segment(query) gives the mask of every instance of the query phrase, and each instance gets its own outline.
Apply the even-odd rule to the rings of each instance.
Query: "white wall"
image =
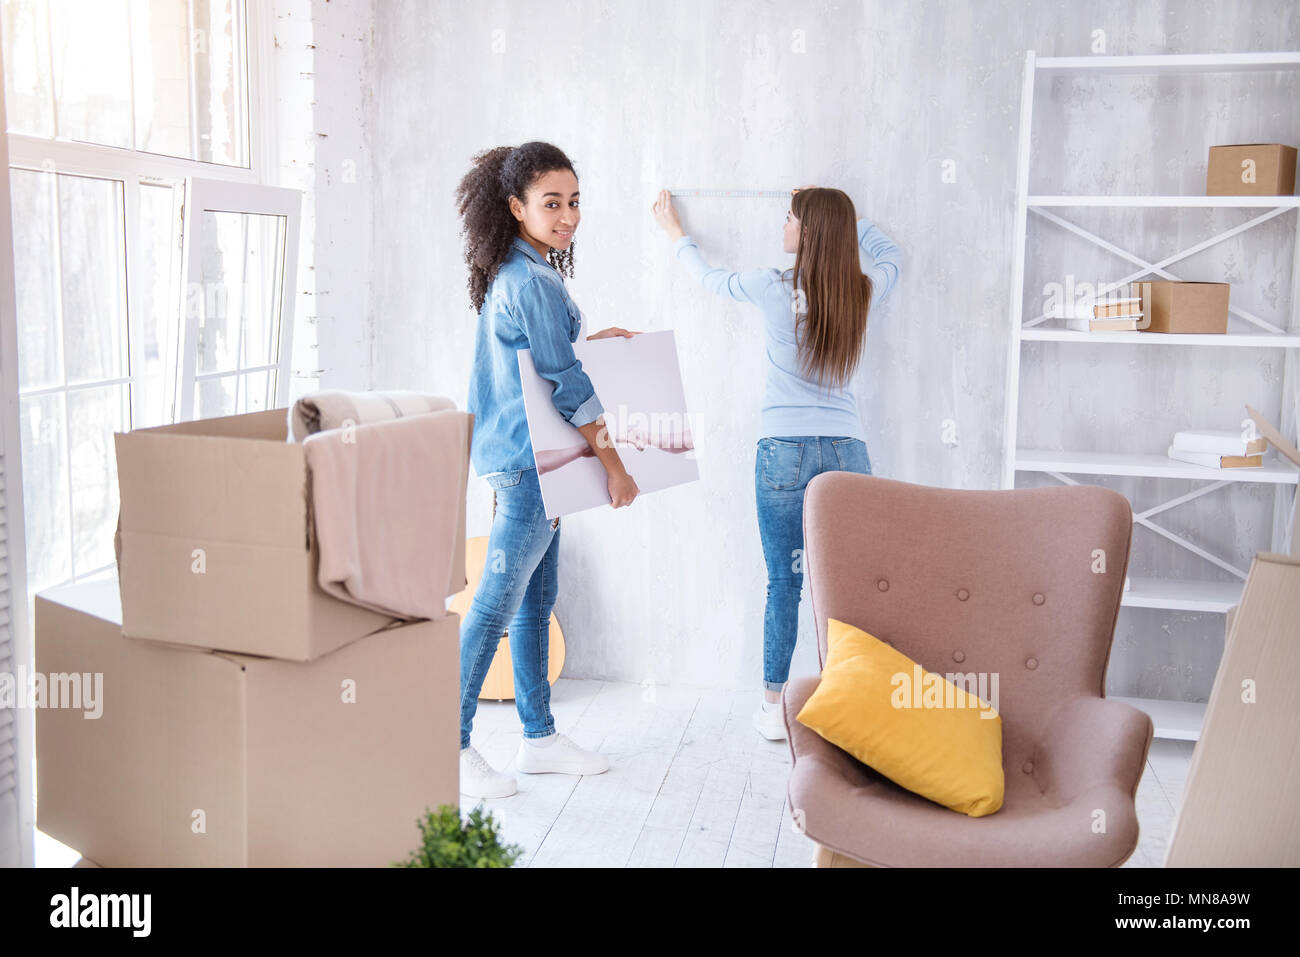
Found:
[[[274,39],[269,90],[275,101],[272,157],[281,185],[304,191],[303,222],[295,305],[291,400],[319,389],[369,389],[372,231],[374,202],[369,141],[372,107],[367,80],[372,69],[374,6],[370,0],[275,0],[272,27]]]
[[[367,253],[349,236],[348,254],[371,259],[371,386],[428,389],[466,400],[474,330],[452,190],[479,149],[543,138],[565,149],[576,165],[584,199],[572,291],[592,325],[677,330],[688,403],[703,416],[700,483],[647,497],[626,511],[598,510],[564,519],[558,615],[568,638],[568,676],[751,686],[760,679],[764,573],[753,504],[753,458],[765,360],[758,313],[705,295],[673,261],[648,209],[659,187],[787,187],[809,182],[840,187],[905,250],[905,275],[890,304],[874,312],[858,385],[875,473],[931,486],[996,487],[1000,467],[1018,122],[1024,54],[1086,55],[1101,28],[1111,54],[1297,49],[1295,5],[1279,0],[1230,4],[1003,0],[889,3],[700,2],[523,4],[385,0],[377,4],[367,79],[374,91],[364,122],[374,161],[358,171],[374,202],[373,243]],[[1041,86],[1036,162],[1056,171],[1031,189],[1196,192],[1203,189],[1205,149],[1211,142],[1300,141],[1294,81],[1197,81],[1182,92],[1164,80]],[[1273,415],[1280,362],[1274,353],[1256,352],[1227,369],[1216,356],[1133,347],[1066,352],[1035,345],[1037,361],[1059,358],[1063,367],[1030,374],[1023,386],[1022,444],[1162,450],[1176,427],[1231,427],[1246,400]],[[1223,617],[1124,611],[1109,679],[1111,691],[1205,700],[1221,650]],[[779,244],[786,207],[779,201],[699,200],[679,202],[685,226],[711,262],[734,268],[790,265]],[[1234,301],[1274,319],[1289,305],[1289,214],[1263,234],[1199,258],[1187,278],[1232,278]],[[1243,565],[1268,539],[1272,496],[1243,488],[1168,516],[1173,527],[1211,522],[1211,536]],[[1235,221],[1199,214],[1151,217],[1142,233],[1103,213],[1079,218],[1152,258]],[[1030,275],[1039,281],[1115,268],[1033,222]],[[1169,569],[1213,579],[1217,572],[1139,531],[1133,570]],[[487,534],[491,493],[472,479],[468,534]],[[793,673],[816,671],[808,602]],[[356,330],[349,310],[333,340],[342,348]],[[331,181],[318,201],[357,193]],[[941,441],[945,419],[956,422],[956,445]],[[1246,87],[1258,94],[1250,111],[1235,103]],[[1123,414],[1099,408],[1114,397],[1133,408]],[[956,183],[943,182],[944,161],[955,163]],[[1099,128],[1115,138],[1111,148],[1094,139]],[[1233,501],[1235,521],[1213,502]]]

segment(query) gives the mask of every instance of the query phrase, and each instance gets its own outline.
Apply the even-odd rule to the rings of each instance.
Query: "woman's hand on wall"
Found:
[[[675,241],[685,235],[677,213],[673,205],[670,190],[662,189],[653,207],[653,214],[657,223],[666,233],[671,241]]]

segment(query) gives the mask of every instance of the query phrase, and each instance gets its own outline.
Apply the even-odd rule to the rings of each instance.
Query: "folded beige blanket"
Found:
[[[443,618],[452,575],[458,569],[463,582],[463,535],[471,415],[453,409],[310,435],[303,444],[307,464],[311,519],[319,550],[318,582],[323,590],[338,598],[403,619]],[[452,588],[457,592],[464,586],[460,580]]]
[[[289,411],[289,433],[292,441],[301,442],[309,435],[329,429],[340,428],[347,424],[357,425],[388,420],[447,409],[455,409],[455,403],[450,399],[440,396],[409,391],[375,391],[369,392],[323,391],[298,399]]]

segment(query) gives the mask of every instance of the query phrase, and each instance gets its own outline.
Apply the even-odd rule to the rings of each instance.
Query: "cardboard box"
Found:
[[[1146,332],[1187,334],[1192,333],[1226,333],[1229,301],[1229,284],[1213,282],[1162,281],[1138,282]]]
[[[1279,144],[1241,144],[1210,147],[1208,161],[1206,195],[1290,196],[1295,194],[1297,159],[1297,148]]]
[[[317,584],[319,552],[308,528],[306,463],[302,445],[288,442],[286,408],[119,433],[115,436],[121,504],[118,561],[126,636],[307,662],[389,624],[392,617],[327,595]],[[465,483],[458,498],[459,536],[447,596],[464,589]],[[468,481],[469,447],[467,439],[463,474]]]
[[[1262,552],[1253,560],[1241,603],[1228,610],[1223,658],[1217,672],[1167,852],[1165,866],[1300,866],[1300,831],[1295,828],[1295,809],[1300,803],[1300,766],[1291,744],[1300,712],[1300,649],[1294,639],[1300,632],[1300,509],[1293,513],[1289,556]],[[1254,408],[1245,406],[1259,433],[1287,460],[1300,467],[1300,451]],[[1253,701],[1243,697],[1247,678],[1255,684]]]
[[[421,840],[416,821],[426,807],[459,803],[459,617],[413,623],[378,632],[305,664],[122,638],[116,582],[106,581],[59,587],[36,596],[35,655],[38,673],[103,675],[96,719],[75,708],[36,709],[38,827],[103,867],[140,866],[384,866],[405,858]]]
[[[1196,744],[1165,861],[1165,867],[1300,867],[1300,829],[1295,821],[1300,800],[1300,761],[1295,748],[1295,729],[1300,717],[1300,630],[1300,557],[1260,552],[1254,559],[1207,705],[1202,733]]]

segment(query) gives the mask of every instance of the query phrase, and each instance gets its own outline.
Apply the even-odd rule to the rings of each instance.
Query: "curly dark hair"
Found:
[[[509,251],[512,240],[519,232],[519,223],[510,212],[508,201],[512,195],[526,202],[526,193],[538,177],[554,170],[567,170],[577,175],[571,162],[563,151],[548,142],[530,141],[518,147],[499,147],[480,152],[473,157],[473,166],[460,182],[456,190],[458,210],[463,220],[462,233],[465,237],[465,260],[469,268],[468,291],[475,312],[482,310],[488,288]],[[565,250],[549,250],[548,260],[563,276],[573,277],[574,243]]]

